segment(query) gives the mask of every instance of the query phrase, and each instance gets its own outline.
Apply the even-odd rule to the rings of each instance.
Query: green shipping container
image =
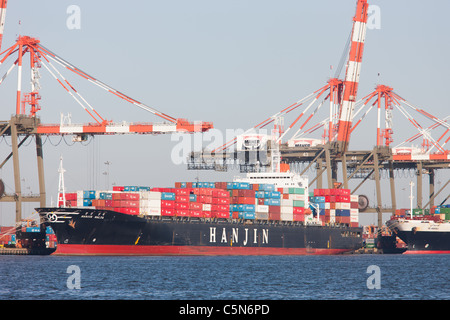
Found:
[[[413,215],[422,215],[424,214],[423,209],[413,209]]]
[[[293,187],[295,188],[289,188],[289,194],[301,194],[301,195],[305,194],[305,189],[303,188],[297,188]]]
[[[293,200],[293,206],[296,207],[305,207],[305,201],[297,200]]]
[[[442,207],[440,209],[440,213],[443,214],[449,214],[450,212],[450,208]]]

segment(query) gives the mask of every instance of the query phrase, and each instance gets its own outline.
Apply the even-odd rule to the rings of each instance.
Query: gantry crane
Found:
[[[195,170],[205,169],[209,170],[224,171],[237,165],[241,172],[297,170],[302,175],[315,166],[316,174],[309,184],[316,183],[317,188],[322,188],[322,174],[326,171],[328,188],[340,187],[349,188],[349,179],[362,179],[362,182],[352,189],[353,194],[369,179],[373,179],[376,185],[377,203],[377,213],[381,214],[382,201],[381,197],[380,172],[385,171],[389,177],[390,183],[392,208],[387,211],[395,211],[396,203],[394,170],[416,170],[417,178],[417,205],[421,208],[434,205],[434,198],[447,187],[450,180],[445,183],[440,190],[434,191],[434,170],[450,168],[450,151],[444,147],[450,139],[448,117],[441,119],[412,104],[394,92],[393,87],[379,84],[372,93],[357,101],[357,96],[366,32],[369,5],[366,0],[357,0],[352,29],[347,46],[348,52],[344,52],[347,56],[346,71],[344,81],[338,78],[342,65],[337,72],[324,86],[271,116],[223,145],[212,150],[195,151],[190,154],[188,161],[188,169]],[[348,149],[351,135],[372,109],[377,109],[376,142],[373,150],[360,150],[352,151]],[[394,128],[392,112],[399,111],[420,132],[403,142],[393,147]],[[430,182],[430,197],[426,205],[422,203],[422,174],[428,174]],[[326,106],[329,101],[328,117],[310,126],[311,120]],[[423,138],[422,148],[409,147],[405,145],[418,139]],[[284,118],[299,111],[290,125],[284,127]],[[269,124],[274,124],[272,134],[261,134],[262,128],[267,128]],[[312,139],[310,135],[323,129],[320,139]],[[431,132],[444,129],[437,139],[432,138]],[[337,184],[339,167],[342,172],[342,184]],[[428,125],[423,125],[420,117],[432,122]],[[385,116],[385,127],[381,125],[383,108]],[[248,144],[242,143],[251,139],[260,140]],[[285,141],[289,134],[295,131],[292,137]],[[365,136],[369,126],[365,125]],[[303,168],[298,164],[307,164]]]
[[[44,208],[46,199],[44,174],[42,140],[41,136],[50,135],[74,135],[74,141],[85,141],[88,136],[101,135],[130,134],[161,134],[205,132],[213,128],[213,124],[209,122],[197,121],[192,122],[185,119],[172,117],[129,96],[88,74],[45,47],[41,43],[37,38],[20,35],[12,46],[2,51],[1,46],[6,14],[7,0],[0,0],[0,66],[6,65],[6,61],[12,61],[10,66],[0,80],[0,86],[16,66],[18,79],[17,84],[16,107],[15,113],[9,121],[0,121],[0,136],[10,136],[12,148],[11,152],[0,165],[0,170],[9,159],[13,158],[15,193],[11,195],[4,195],[4,184],[0,179],[0,201],[16,203],[16,221],[20,221],[22,213],[22,202],[40,202],[40,206]],[[114,122],[102,117],[99,113],[66,78],[56,65],[77,75],[81,78],[130,103],[161,118],[163,122],[154,123],[146,122]],[[92,123],[76,124],[62,120],[60,124],[44,124],[37,115],[41,108],[39,104],[41,97],[39,91],[39,69],[44,67],[59,84],[89,115],[93,119]],[[19,160],[19,148],[28,138],[34,136],[36,143],[37,164],[39,183],[39,196],[22,196]],[[22,86],[23,60],[29,53],[29,60],[31,79],[31,92],[23,93]],[[19,136],[23,137],[19,143]]]

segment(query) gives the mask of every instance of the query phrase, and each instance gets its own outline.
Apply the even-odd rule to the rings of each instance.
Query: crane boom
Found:
[[[3,39],[4,28],[6,16],[6,12],[7,2],[9,0],[0,0],[0,51],[1,53],[2,37]]]
[[[358,86],[365,39],[366,31],[368,5],[367,0],[358,0],[357,2],[356,13],[353,19],[353,26],[351,40],[351,44],[344,83],[344,90],[338,125],[338,135],[337,139],[339,152],[344,152],[347,150],[349,142],[351,129],[351,124],[357,93]]]

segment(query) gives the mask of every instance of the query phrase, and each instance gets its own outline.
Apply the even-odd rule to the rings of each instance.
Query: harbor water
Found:
[[[338,256],[224,256],[132,257],[102,257],[96,256],[82,257],[60,256],[0,256],[0,300],[204,300],[387,300],[446,300],[450,299],[450,255],[342,255]]]

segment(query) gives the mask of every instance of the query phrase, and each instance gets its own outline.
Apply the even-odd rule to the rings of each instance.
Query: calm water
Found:
[[[316,299],[324,300],[345,299],[355,300],[402,299],[450,300],[450,255],[347,255],[349,256],[251,257],[66,257],[44,256],[0,256],[0,300],[31,299],[35,300],[72,299],[91,300],[128,299],[177,300],[237,300],[248,299],[293,300]],[[367,268],[372,265],[379,266],[381,289],[368,289],[367,282],[372,273],[367,273]],[[66,270],[72,265],[78,266],[80,271],[80,289],[68,289],[67,278],[73,275]]]

